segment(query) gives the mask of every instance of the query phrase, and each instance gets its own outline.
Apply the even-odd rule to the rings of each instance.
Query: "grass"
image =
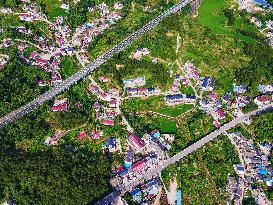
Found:
[[[160,113],[163,114],[168,115],[172,117],[177,117],[184,113],[185,112],[193,108],[193,105],[191,104],[180,104],[182,105],[178,105],[173,107],[169,107],[163,108],[159,110],[155,110],[155,111]]]
[[[77,70],[77,60],[76,60],[74,56],[74,58],[70,57],[64,57],[62,60],[61,65],[63,70],[62,73],[63,74],[65,78],[69,77],[74,74]]]
[[[158,129],[159,128],[161,132],[162,133],[177,133],[177,130],[176,123],[168,119],[164,118],[159,118],[158,122],[159,121]]]
[[[67,14],[66,10],[63,9],[59,7],[55,7],[48,13],[48,18],[49,16],[50,20],[54,20],[54,18],[56,18],[58,16],[67,16]]]
[[[234,24],[230,27],[226,26],[227,18],[224,16],[222,11],[226,8],[226,5],[224,0],[216,0],[218,1],[210,0],[204,0],[199,10],[199,16],[198,20],[205,26],[211,29],[214,33],[222,35],[231,35],[244,41],[248,43],[255,43],[255,40],[249,37],[236,32],[236,30],[242,26],[245,26],[243,21],[239,18],[236,19]],[[253,26],[247,26],[250,28]]]

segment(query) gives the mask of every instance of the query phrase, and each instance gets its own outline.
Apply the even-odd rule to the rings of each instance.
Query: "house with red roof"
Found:
[[[82,131],[78,134],[77,138],[79,141],[88,135],[87,134],[85,131]]]
[[[41,87],[47,86],[46,85],[46,84],[44,80],[38,80],[37,84]]]
[[[54,71],[51,75],[51,83],[54,84],[61,82],[62,82],[62,79],[60,73],[55,71],[55,73]]]
[[[101,131],[92,130],[92,133],[93,139],[98,139],[103,136],[103,132]]]
[[[30,53],[30,57],[31,59],[35,59],[39,57],[39,56],[38,52],[34,51]]]
[[[145,143],[141,138],[134,134],[130,134],[128,138],[129,143],[133,145],[137,150],[141,150],[145,147]]]
[[[218,120],[214,120],[213,123],[217,128],[220,128],[221,126],[220,122]]]
[[[272,96],[268,95],[261,95],[263,96],[259,96],[254,99],[254,102],[258,105],[264,105],[269,104],[272,100]]]
[[[116,107],[117,103],[117,99],[115,98],[111,98],[110,103],[109,101],[109,106],[112,107]]]
[[[50,63],[46,60],[39,58],[37,59],[36,60],[37,65],[44,66],[49,64]]]
[[[103,76],[99,77],[99,79],[100,81],[105,83],[109,82],[109,79],[107,77]]]
[[[110,125],[114,125],[114,120],[103,120],[102,124],[109,126]]]
[[[218,114],[219,119],[224,119],[225,118],[225,114],[223,110],[222,109],[218,109],[217,112],[217,116]]]
[[[52,110],[52,111],[56,112],[57,111],[67,111],[68,107],[68,102],[65,102],[65,103],[57,105],[53,105]]]
[[[146,163],[145,159],[142,159],[142,160],[132,165],[132,167],[131,167],[134,172],[141,172],[146,165]]]

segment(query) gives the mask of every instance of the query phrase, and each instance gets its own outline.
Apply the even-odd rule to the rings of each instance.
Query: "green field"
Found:
[[[48,18],[49,16],[50,20],[54,20],[56,18],[54,17],[61,16],[67,16],[67,14],[66,10],[63,9],[59,7],[55,7],[48,13]]]
[[[176,123],[172,121],[165,118],[159,118],[158,130],[159,128],[162,134],[163,133],[177,133],[177,130]]]
[[[172,107],[168,107],[160,109],[156,109],[153,111],[161,113],[162,114],[168,115],[172,117],[177,117],[184,113],[185,112],[193,108],[193,105],[191,104],[180,104],[182,105],[177,105]]]
[[[237,16],[237,17],[233,25],[229,27],[227,26],[227,22],[228,18],[223,15],[223,11],[226,7],[226,2],[223,0],[204,0],[199,10],[199,16],[198,18],[201,23],[202,24],[207,27],[211,29],[215,34],[224,35],[231,35],[249,43],[253,43],[256,41],[250,37],[241,34],[236,31],[236,30],[242,26],[248,28],[246,29],[251,29],[251,28],[255,29],[254,26],[250,25],[245,25],[243,21]]]
[[[67,78],[74,74],[74,72],[75,74],[78,68],[79,68],[77,59],[74,57],[64,57],[61,62],[62,73],[65,78]]]

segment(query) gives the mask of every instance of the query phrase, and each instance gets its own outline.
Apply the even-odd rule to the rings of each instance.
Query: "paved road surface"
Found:
[[[44,103],[49,100],[53,98],[69,88],[71,86],[75,84],[79,81],[87,76],[104,63],[116,54],[120,52],[129,46],[137,39],[150,30],[158,24],[170,14],[176,12],[185,6],[193,0],[183,0],[177,4],[161,14],[157,17],[135,32],[128,37],[120,43],[96,59],[91,63],[67,79],[53,87],[53,88],[34,100],[22,107],[8,114],[0,119],[0,129],[6,125],[15,121]]]
[[[177,154],[167,160],[159,166],[154,169],[140,178],[137,179],[131,183],[125,186],[124,185],[120,185],[116,190],[122,194],[123,194],[128,191],[132,190],[132,188],[136,186],[140,183],[140,179],[149,179],[161,172],[164,169],[170,165],[176,162],[200,148],[207,143],[211,141],[228,130],[234,127],[239,123],[242,123],[245,119],[259,114],[271,110],[273,110],[273,103],[272,103],[268,105],[251,112],[250,112],[235,119],[227,123],[218,129],[204,137],[202,139],[191,145]],[[100,201],[95,205],[102,205],[101,201]]]

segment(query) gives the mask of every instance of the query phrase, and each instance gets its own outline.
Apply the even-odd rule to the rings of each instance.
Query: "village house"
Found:
[[[250,96],[246,96],[248,95],[244,96],[239,96],[237,99],[237,103],[239,107],[244,107],[249,103],[251,99]]]
[[[110,138],[106,141],[108,142],[104,145],[105,146],[103,147],[108,149],[110,153],[112,153],[118,150],[118,148],[120,145],[120,138]]]
[[[51,78],[51,84],[54,85],[54,84],[62,82],[61,74],[59,72],[55,71],[53,73],[52,71]]]
[[[123,83],[126,88],[131,88],[143,86],[146,84],[145,77],[137,77],[137,78],[125,80],[123,80]]]
[[[117,2],[114,4],[114,8],[117,10],[119,10],[123,9],[124,3],[122,2]]]
[[[229,101],[231,96],[231,92],[226,92],[223,98],[222,99],[223,103],[228,103],[228,101]]]
[[[142,200],[142,193],[140,189],[138,188],[134,189],[131,193],[131,195],[134,201],[135,201],[139,204],[141,204]]]
[[[39,17],[40,19],[40,15],[37,13],[25,13],[17,15],[19,16],[20,20],[24,21],[31,22],[38,19]]]
[[[115,124],[114,121],[115,120],[106,119],[102,121],[102,124],[108,126],[113,126]]]
[[[245,174],[245,170],[243,166],[244,165],[239,164],[235,164],[234,167],[234,169],[238,175],[242,175]]]
[[[130,144],[135,148],[138,153],[140,151],[145,147],[145,143],[141,138],[134,134],[130,134],[127,140],[129,143]]]
[[[130,57],[133,59],[139,60],[144,56],[146,56],[150,54],[150,52],[148,48],[139,48],[141,47],[137,48],[135,52],[132,53]]]
[[[0,69],[3,68],[4,68],[4,67],[7,63],[8,62],[7,58],[0,56]]]
[[[212,91],[214,89],[215,85],[215,78],[211,77],[204,77],[201,88],[202,88],[203,91]]]
[[[56,131],[53,135],[49,137],[45,140],[44,144],[48,146],[52,145],[56,145],[59,139],[64,136],[65,132],[61,131]]]
[[[99,138],[103,136],[103,131],[92,130],[92,135],[93,139],[101,139]]]
[[[47,85],[45,81],[43,80],[38,80],[37,82],[38,86],[43,87]]]
[[[187,94],[178,94],[174,95],[169,95],[165,96],[165,103],[168,105],[174,105],[184,103],[188,103],[190,104],[195,103],[196,99],[196,96],[192,96]]]
[[[130,150],[129,150],[126,155],[125,160],[125,165],[124,165],[126,169],[128,169],[132,166],[134,157],[134,152]]]
[[[151,88],[128,88],[127,90],[127,94],[130,95],[140,95],[138,96],[145,95],[150,95],[158,93],[161,93],[161,89],[158,87],[153,87]]]
[[[233,91],[234,93],[238,93],[241,94],[246,92],[247,88],[248,87],[244,84],[240,84],[238,87],[236,84],[233,84]]]
[[[260,84],[259,86],[259,90],[260,92],[265,94],[266,93],[268,92],[273,94],[273,84]]]
[[[100,76],[99,79],[100,81],[104,83],[108,83],[109,81],[109,79],[108,78],[104,76]]]
[[[61,8],[65,10],[69,10],[69,6],[70,7],[68,2],[64,0],[62,0]]]
[[[8,14],[12,13],[12,10],[9,8],[2,7],[0,11],[0,12],[4,14]]]
[[[219,109],[216,111],[219,118],[220,119],[224,119],[225,117],[225,112],[221,109]]]
[[[82,131],[78,134],[77,138],[79,142],[80,141],[87,136],[87,135],[86,131]]]
[[[68,102],[66,98],[65,99],[59,100],[56,99],[54,102],[54,104],[52,108],[52,111],[67,111],[68,107]]]
[[[268,95],[261,95],[263,96],[259,96],[254,99],[254,102],[258,105],[260,106],[268,104],[272,101],[272,96]]]
[[[184,66],[187,72],[187,78],[194,79],[198,79],[200,78],[200,74],[196,67],[194,66],[192,62],[188,61],[187,61]]]

